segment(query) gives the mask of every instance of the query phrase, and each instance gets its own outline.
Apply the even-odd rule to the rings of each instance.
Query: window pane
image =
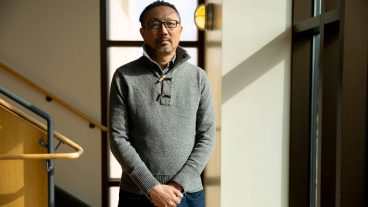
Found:
[[[152,0],[108,0],[107,3],[107,31],[108,35],[107,36],[108,40],[130,40],[134,41],[138,40],[142,40],[139,30],[140,26],[139,17],[140,14],[147,5],[153,2]],[[188,0],[184,1],[180,0],[168,0],[167,2],[174,4],[177,8],[181,16],[182,21],[182,25],[184,29],[180,40],[187,41],[197,41],[197,29],[194,23],[194,12],[197,6],[197,0]]]
[[[111,82],[112,77],[116,69],[123,65],[141,57],[143,53],[143,48],[141,47],[112,47],[108,49],[108,55],[109,75],[109,81]]]
[[[310,132],[310,162],[309,166],[310,172],[310,179],[309,183],[310,187],[310,202],[311,206],[318,206],[319,201],[320,189],[320,175],[321,153],[320,149],[321,145],[321,140],[318,127],[319,123],[319,107],[318,103],[319,77],[319,69],[320,59],[319,61],[320,53],[320,35],[318,34],[313,37],[312,56],[311,86],[311,97]]]
[[[110,200],[109,198],[110,202],[110,207],[114,207],[118,206],[119,194],[119,187],[110,187],[109,190]]]
[[[109,150],[109,164],[110,168],[109,173],[109,178],[115,178],[120,179],[122,174],[122,169],[120,165],[111,152],[111,150]]]
[[[196,48],[184,48],[189,54],[192,57],[187,61],[190,63],[195,64],[193,65],[198,65],[198,49]]]

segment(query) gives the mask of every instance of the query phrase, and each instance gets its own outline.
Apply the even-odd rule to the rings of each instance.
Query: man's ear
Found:
[[[144,28],[140,28],[140,33],[143,39]]]

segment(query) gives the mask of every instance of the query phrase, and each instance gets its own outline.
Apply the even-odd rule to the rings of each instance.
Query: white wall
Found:
[[[222,111],[221,200],[222,207],[235,206],[248,207],[288,207],[288,171],[289,129],[290,63],[291,33],[291,0],[224,0],[223,4],[222,73]]]
[[[99,0],[65,0],[61,1],[53,0],[34,0],[30,1],[16,0],[0,0],[0,61],[14,68],[19,72],[61,98],[73,106],[100,122],[100,76],[99,31]],[[101,206],[101,136],[98,129],[89,129],[88,124],[56,103],[47,103],[42,96],[0,69],[0,85],[12,91],[48,112],[54,116],[56,130],[73,140],[84,148],[84,154],[78,160],[64,160],[56,162],[56,184],[85,202],[92,206]],[[67,150],[67,146],[62,146],[60,150]]]

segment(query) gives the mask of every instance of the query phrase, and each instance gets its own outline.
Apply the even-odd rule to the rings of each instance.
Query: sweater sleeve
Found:
[[[176,175],[173,179],[173,181],[181,185],[184,189],[188,189],[188,186],[192,178],[200,175],[209,159],[212,152],[214,148],[215,138],[215,115],[211,95],[209,83],[206,73],[202,71],[201,78],[201,95],[198,109],[197,113],[196,124],[196,134],[195,139],[196,139],[194,147],[189,157],[184,165],[180,171]]]
[[[128,174],[132,179],[138,187],[139,186],[146,194],[156,185],[160,184],[155,177],[154,177],[145,164],[141,159],[135,149],[132,145],[129,139],[129,120],[127,102],[124,95],[127,89],[126,84],[124,84],[121,78],[117,72],[115,72],[111,85],[110,91],[109,108],[109,139],[111,151],[122,167],[124,172]]]

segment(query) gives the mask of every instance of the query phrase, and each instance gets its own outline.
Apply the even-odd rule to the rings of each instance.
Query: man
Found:
[[[141,14],[140,18],[141,26],[140,32],[144,40],[144,53],[142,57],[117,69],[112,80],[110,95],[109,126],[109,134],[111,150],[123,168],[123,172],[120,185],[119,206],[148,207],[156,206],[161,207],[177,206],[204,207],[204,201],[203,188],[200,175],[206,164],[214,147],[215,127],[215,121],[208,80],[205,71],[187,62],[190,57],[184,49],[178,46],[182,29],[180,16],[174,5],[161,1],[156,1],[146,7]]]

